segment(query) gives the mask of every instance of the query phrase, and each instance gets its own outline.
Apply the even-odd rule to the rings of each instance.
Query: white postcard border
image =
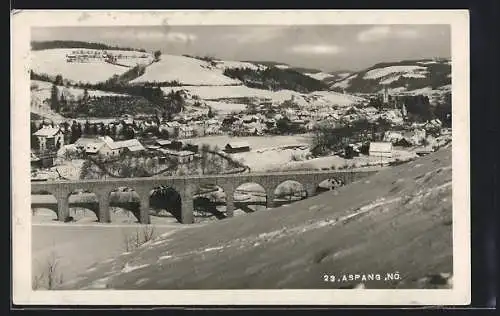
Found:
[[[467,10],[325,10],[215,11],[27,11],[11,13],[11,120],[12,124],[11,137],[12,255],[13,302],[17,304],[58,305],[308,305],[464,305],[470,303],[470,193],[469,122],[469,14]],[[32,291],[31,286],[31,231],[29,154],[30,150],[29,142],[30,96],[29,91],[30,27],[69,26],[80,26],[185,25],[239,25],[387,24],[451,24],[452,48],[452,82],[453,122],[452,141],[453,191],[453,289],[447,290],[285,290],[218,290],[114,291]]]

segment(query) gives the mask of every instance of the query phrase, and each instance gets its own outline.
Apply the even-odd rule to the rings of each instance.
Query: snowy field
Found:
[[[32,96],[32,100],[35,99],[42,103],[45,99],[50,99],[52,86],[52,83],[48,82],[35,80],[31,80],[31,87],[33,88],[31,91]],[[66,97],[77,99],[83,97],[84,93],[84,89],[72,87],[68,87],[58,86],[59,97],[62,93]],[[115,96],[126,96],[123,94],[113,93],[104,91],[87,89],[88,93],[90,97]]]
[[[217,60],[213,61],[216,63],[216,68],[222,69],[222,70],[234,68],[247,68],[255,70],[263,70],[267,68],[266,66],[262,65],[257,65],[253,63],[236,61],[230,61]]]
[[[127,225],[95,224],[72,225],[56,223],[48,223],[38,224],[34,223],[31,228],[32,234],[32,267],[33,275],[37,276],[46,271],[47,267],[47,263],[51,260],[53,256],[57,258],[57,273],[62,274],[63,279],[68,280],[73,278],[85,271],[93,264],[117,257],[125,251],[125,237],[132,236],[138,231],[142,231],[138,224]],[[165,236],[179,230],[193,228],[200,225],[195,224],[191,225],[154,225],[155,236]]]
[[[319,73],[304,73],[304,75],[306,75],[314,79],[321,81],[327,78],[333,77],[333,75],[327,73],[321,72],[317,72]]]
[[[290,145],[296,145],[309,144],[311,136],[307,135],[281,136],[260,136],[238,137],[233,137],[225,135],[219,135],[215,136],[200,137],[185,139],[185,141],[200,145],[207,144],[212,148],[218,146],[221,150],[228,142],[247,142],[249,145],[251,150],[254,151],[260,149]]]
[[[177,80],[183,84],[202,85],[214,85],[237,84],[242,82],[232,79],[223,75],[223,70],[221,69],[210,67],[208,62],[192,58],[182,56],[168,55],[166,54],[161,56],[160,61],[153,64],[146,68],[145,74],[131,81],[131,83],[158,82]]]
[[[75,49],[46,49],[48,50],[32,51],[31,56],[31,68],[35,73],[47,74],[51,76],[62,75],[63,79],[66,79],[77,82],[85,82],[93,84],[104,81],[110,78],[114,75],[119,75],[130,69],[127,67],[113,65],[103,61],[94,61],[86,63],[82,63],[74,62],[70,63],[66,62],[66,54],[71,54]],[[92,52],[96,50],[88,50]],[[123,51],[123,53],[131,53]]]
[[[349,75],[342,80],[335,83],[332,87],[340,88],[345,89],[349,87],[350,83],[350,81],[356,77],[357,75],[357,73],[353,73],[355,74]]]
[[[238,113],[243,111],[247,108],[246,104],[237,103],[233,103],[218,101],[205,101],[208,106],[209,106],[220,115],[224,115],[229,114],[234,112]]]
[[[221,150],[228,142],[247,142],[250,146],[251,151],[231,154],[229,155],[235,159],[250,167],[252,172],[278,171],[306,169],[312,170],[323,169],[357,168],[369,166],[375,166],[392,162],[396,160],[405,161],[415,158],[416,154],[412,151],[401,149],[394,149],[392,158],[388,159],[381,159],[377,157],[362,156],[351,159],[345,159],[338,156],[333,156],[310,159],[306,160],[306,156],[309,156],[309,145],[312,137],[308,135],[292,136],[232,137],[224,135],[212,136],[188,139],[185,140],[199,145],[203,144],[207,144],[212,148],[216,146]],[[291,146],[295,148],[285,148]]]

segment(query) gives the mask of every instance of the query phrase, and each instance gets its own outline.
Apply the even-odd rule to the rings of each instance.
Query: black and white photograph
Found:
[[[207,304],[425,304],[468,303],[470,299],[468,152],[468,11],[420,11],[343,11],[267,11],[147,12],[27,11],[13,17],[13,79],[12,124],[16,134],[12,152],[14,287],[20,302],[35,304]]]

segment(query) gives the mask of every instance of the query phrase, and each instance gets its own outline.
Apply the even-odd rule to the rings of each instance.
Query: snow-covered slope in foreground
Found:
[[[95,265],[81,276],[64,284],[62,289],[246,289],[309,288],[328,289],[354,286],[362,281],[324,282],[324,275],[363,274],[381,274],[383,279],[363,282],[365,288],[450,288],[452,280],[452,190],[451,149],[447,148],[412,162],[385,170],[347,186],[284,207],[258,212],[184,230],[152,241],[131,253],[125,253],[113,260]],[[384,280],[387,273],[398,273],[399,279]]]

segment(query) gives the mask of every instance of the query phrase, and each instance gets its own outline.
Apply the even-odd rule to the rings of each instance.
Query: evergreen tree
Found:
[[[33,135],[38,129],[37,130],[36,124],[32,121],[30,125],[31,139],[31,149],[38,150],[39,148],[39,141],[37,136]]]
[[[86,89],[85,87],[82,99],[84,102],[85,103],[89,101],[90,97],[88,91],[87,87]]]
[[[83,131],[84,136],[85,135],[89,135],[90,133],[90,122],[87,120],[85,123]]]
[[[207,114],[208,118],[213,118],[215,115],[212,109],[212,107],[209,107],[208,113]]]
[[[63,79],[62,75],[58,74],[59,75],[56,75],[54,83],[56,85],[62,86],[63,84]]]
[[[161,52],[162,51],[158,50],[154,52],[154,59],[155,61],[159,61],[161,54]]]
[[[53,83],[51,90],[51,92],[50,107],[53,111],[58,112],[60,107],[59,103],[58,90],[57,86],[54,84]]]
[[[76,121],[73,121],[72,125],[71,126],[70,143],[71,144],[75,143],[81,135],[81,130],[79,130],[78,125]]]

